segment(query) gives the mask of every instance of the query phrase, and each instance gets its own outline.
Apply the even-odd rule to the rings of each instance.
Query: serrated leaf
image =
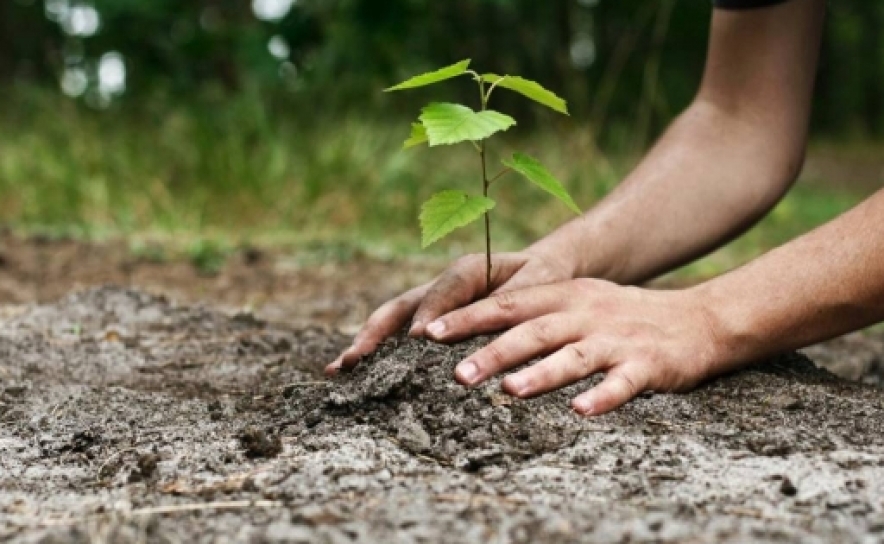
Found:
[[[425,86],[433,84],[462,75],[466,72],[471,61],[467,59],[447,67],[431,72],[418,75],[394,86],[385,89],[385,92],[397,91]]]
[[[512,160],[502,160],[503,164],[511,168],[545,191],[562,201],[566,206],[577,214],[581,213],[579,208],[568,193],[562,184],[537,160],[523,153],[514,153]]]
[[[403,148],[410,148],[427,142],[427,134],[424,125],[420,123],[412,123],[410,137],[403,143]]]
[[[420,217],[420,222],[422,233],[422,247],[426,247],[440,239],[456,229],[469,224],[481,217],[486,212],[494,208],[495,202],[488,197],[471,195],[459,190],[445,190],[434,195],[422,205]]]
[[[470,140],[475,141],[482,140],[500,131],[505,131],[517,122],[510,116],[491,110],[476,112],[468,107],[459,104],[445,103],[433,103],[423,109],[419,118],[426,130],[430,146],[454,144]]]
[[[520,94],[532,100],[563,114],[568,115],[567,105],[565,100],[533,81],[517,76],[502,76],[492,73],[482,75],[483,81],[511,90]]]

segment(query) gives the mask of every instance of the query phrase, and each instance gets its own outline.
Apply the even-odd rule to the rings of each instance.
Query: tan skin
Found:
[[[541,361],[506,376],[501,387],[510,394],[524,399],[556,389],[600,372],[606,375],[602,382],[571,401],[579,414],[598,415],[619,407],[643,391],[687,391],[710,378],[766,356],[814,343],[884,320],[884,190],[844,215],[734,271],[688,289],[663,291],[632,286],[718,248],[753,224],[783,196],[798,174],[803,159],[813,83],[825,9],[825,0],[793,0],[776,6],[744,11],[714,10],[705,73],[697,97],[623,183],[593,209],[523,251],[494,256],[493,295],[484,299],[484,257],[476,254],[459,260],[433,281],[382,305],[370,318],[347,350],[326,369],[331,374],[349,367],[412,319],[411,334],[447,343],[476,334],[508,329],[504,334],[456,366],[455,379],[470,387],[540,356]]]

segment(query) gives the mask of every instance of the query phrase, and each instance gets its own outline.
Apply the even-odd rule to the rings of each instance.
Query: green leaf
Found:
[[[426,130],[423,124],[419,123],[412,123],[411,134],[409,138],[403,143],[403,148],[410,148],[424,143],[428,141]]]
[[[426,247],[442,238],[454,230],[475,221],[488,211],[494,208],[495,202],[487,197],[470,195],[460,190],[445,190],[436,194],[423,204],[420,216],[420,222],[422,233],[422,247]]]
[[[525,154],[519,153],[514,153],[512,160],[502,160],[503,164],[508,167],[521,174],[530,181],[545,191],[562,201],[566,206],[577,214],[581,213],[579,208],[575,203],[562,184],[539,162],[535,159]]]
[[[411,78],[390,88],[385,89],[385,92],[397,91],[425,86],[437,83],[464,74],[467,70],[470,63],[468,59],[455,64],[435,71],[422,74]]]
[[[482,75],[483,81],[508,89],[521,94],[526,97],[563,114],[568,115],[567,106],[565,100],[559,97],[536,82],[522,78],[518,76],[502,76],[492,73]]]
[[[419,119],[425,128],[430,146],[454,144],[470,140],[475,141],[484,139],[497,132],[506,130],[517,123],[513,118],[504,114],[491,110],[476,112],[463,105],[448,103],[433,103],[423,109]]]

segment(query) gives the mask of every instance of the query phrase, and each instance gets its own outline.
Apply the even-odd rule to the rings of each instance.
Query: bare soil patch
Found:
[[[328,383],[318,371],[346,343],[347,337],[320,329],[275,325],[245,314],[231,315],[123,288],[99,288],[69,295],[54,303],[31,306],[0,326],[0,537],[27,542],[129,542],[218,541],[273,542],[700,541],[817,542],[884,538],[884,399],[879,389],[838,379],[799,355],[785,356],[714,382],[689,395],[647,395],[614,414],[594,419],[579,418],[569,410],[567,400],[587,383],[525,402],[501,395],[498,382],[466,390],[451,380],[454,364],[487,338],[451,347],[401,338],[393,339],[351,373]]]
[[[880,389],[884,340],[880,334],[855,335],[808,350],[814,360],[854,380],[839,379],[801,355],[789,354],[715,381],[688,395],[646,395],[612,415],[586,420],[568,410],[568,400],[592,381],[524,402],[501,394],[498,381],[465,390],[452,380],[454,365],[488,338],[451,346],[395,337],[352,372],[328,382],[319,371],[349,340],[338,328],[350,329],[379,301],[434,272],[434,265],[403,266],[358,258],[332,266],[289,266],[283,254],[235,255],[217,276],[203,277],[187,263],[133,263],[124,246],[0,238],[0,395],[0,540],[31,542],[534,542],[785,542],[884,541],[884,396]],[[93,287],[109,282],[147,287]]]
[[[0,312],[12,312],[11,306],[54,301],[76,290],[112,284],[168,296],[181,302],[196,303],[211,301],[212,306],[230,312],[246,310],[268,320],[300,326],[320,326],[353,332],[372,310],[384,301],[419,283],[427,281],[441,270],[445,263],[423,259],[396,262],[371,258],[357,252],[299,253],[245,246],[230,253],[216,272],[209,273],[159,244],[144,243],[141,251],[133,251],[128,243],[113,240],[101,243],[86,243],[75,239],[15,236],[0,230],[0,308]]]

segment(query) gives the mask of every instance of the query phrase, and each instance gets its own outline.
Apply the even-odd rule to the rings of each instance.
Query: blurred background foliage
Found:
[[[409,94],[385,95],[380,89],[415,73],[470,57],[480,70],[519,74],[537,80],[567,98],[573,116],[559,119],[512,95],[497,93],[494,107],[515,115],[521,126],[506,137],[551,164],[586,208],[611,188],[694,94],[703,65],[711,5],[705,0],[616,1],[610,0],[161,0],[3,0],[0,11],[0,223],[23,228],[78,230],[84,234],[170,232],[344,242],[385,251],[417,248],[416,215],[420,201],[440,186],[469,185],[476,172],[468,149],[398,152],[411,120],[428,99],[475,101],[473,86],[463,82]],[[813,135],[822,150],[821,167],[759,228],[737,243],[737,252],[715,260],[729,265],[827,219],[856,202],[869,187],[867,171],[852,175],[867,181],[831,180],[832,148],[874,158],[884,127],[884,48],[881,37],[884,3],[861,0],[831,2],[813,120]],[[507,186],[497,224],[500,247],[515,247],[541,235],[568,216],[529,189]],[[478,233],[466,233],[444,247],[455,253],[474,246]],[[872,183],[881,177],[872,159]]]

